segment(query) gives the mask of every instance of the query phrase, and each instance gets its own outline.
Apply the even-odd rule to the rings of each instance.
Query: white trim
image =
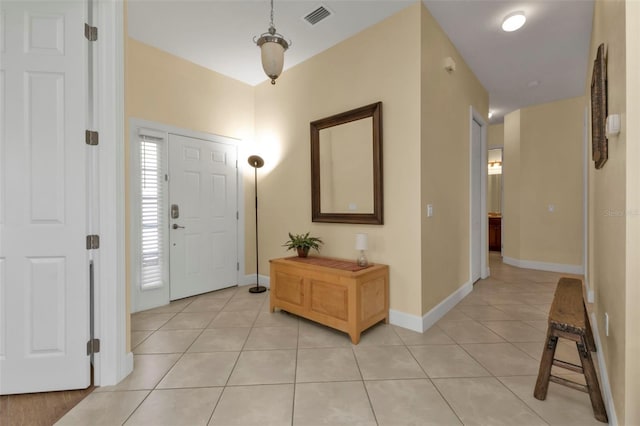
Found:
[[[600,383],[602,394],[606,408],[609,422],[609,425],[613,426],[617,426],[618,424],[616,412],[606,365],[603,352],[595,313],[593,311],[590,316],[590,322],[597,351],[596,350],[597,359],[599,367]]]
[[[133,372],[134,366],[134,357],[132,352],[128,352],[130,353],[125,354],[124,361],[125,369],[129,371],[129,372]]]
[[[473,290],[473,283],[469,281],[464,284],[424,315],[422,319],[422,327],[423,331],[426,331],[444,316]]]
[[[391,309],[389,311],[389,322],[394,325],[414,331],[422,333],[423,329],[422,320],[420,316],[413,315]]]
[[[420,318],[421,317],[390,309],[389,312],[389,322],[394,325],[421,333],[427,330],[444,316],[473,290],[473,284],[468,281]]]
[[[583,120],[583,257],[582,261],[584,266],[583,271],[585,284],[587,292],[587,300],[590,304],[594,302],[594,291],[589,280],[588,261],[588,249],[589,245],[588,236],[588,222],[589,218],[588,209],[588,181],[589,159],[589,153],[590,151],[588,134],[589,110],[587,106],[585,106]]]
[[[421,317],[414,315],[391,309],[389,311],[389,322],[394,325],[414,331],[422,333],[427,330],[444,316],[473,290],[473,285],[469,280],[428,312]]]
[[[481,163],[480,167],[481,179],[480,185],[481,189],[480,200],[480,214],[483,219],[488,217],[486,200],[487,196],[487,125],[482,116],[473,106],[470,106],[469,135],[469,157],[470,161],[469,166],[469,281],[473,282],[472,275],[472,253],[473,243],[471,240],[472,219],[471,211],[472,199],[473,195],[472,191],[473,185],[472,167],[471,163],[473,154],[473,121],[476,121],[481,127]],[[480,228],[480,245],[481,249],[480,260],[481,267],[480,274],[480,278],[484,279],[489,276],[488,265],[488,228],[486,221],[482,221]],[[484,222],[485,226],[481,226]]]
[[[124,123],[122,113],[124,109],[124,70],[123,3],[118,0],[105,0],[94,3],[97,14],[97,25],[102,31],[96,46],[97,56],[97,110],[96,130],[100,132],[99,157],[99,197],[100,212],[99,229],[101,247],[98,251],[98,263],[96,271],[96,337],[101,339],[101,352],[95,355],[95,384],[101,386],[117,384],[132,371],[132,354],[127,352],[125,273],[124,150]]]
[[[584,273],[584,269],[583,265],[558,264],[556,263],[543,262],[523,260],[507,257],[503,257],[503,263],[513,266],[521,268],[538,270],[554,272],[574,274],[580,275]]]
[[[238,286],[245,278],[245,266],[246,262],[245,255],[245,232],[246,234],[245,214],[244,191],[245,167],[250,167],[246,161],[241,161],[241,147],[239,143],[237,156],[238,164],[237,189],[238,204],[237,239],[237,260],[238,264],[237,275]]]

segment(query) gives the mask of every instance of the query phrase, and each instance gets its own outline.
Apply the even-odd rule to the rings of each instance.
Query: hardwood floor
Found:
[[[31,394],[9,395],[0,396],[0,425],[5,426],[51,426],[94,390],[94,386],[92,384],[89,388],[81,390],[37,393]]]

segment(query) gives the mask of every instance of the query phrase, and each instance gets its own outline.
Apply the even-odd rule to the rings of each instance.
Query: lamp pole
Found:
[[[259,264],[258,231],[258,198],[257,175],[257,169],[263,167],[264,161],[259,155],[253,155],[248,158],[248,162],[254,169],[254,182],[255,204],[255,239],[256,261],[256,286],[248,288],[250,293],[261,293],[266,291],[266,286],[259,286]]]

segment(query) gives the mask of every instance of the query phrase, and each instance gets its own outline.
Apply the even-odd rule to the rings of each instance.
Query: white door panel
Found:
[[[179,205],[180,217],[170,220],[170,260],[171,296],[172,300],[236,285],[237,241],[237,184],[236,147],[233,145],[170,134],[169,139],[170,203]]]
[[[2,2],[1,32],[2,38],[0,125],[0,348],[0,393],[5,394],[81,388],[86,388],[90,381],[89,358],[85,352],[89,334],[88,256],[85,244],[87,225],[87,150],[84,143],[87,57],[83,29],[87,5],[83,2],[19,2]]]

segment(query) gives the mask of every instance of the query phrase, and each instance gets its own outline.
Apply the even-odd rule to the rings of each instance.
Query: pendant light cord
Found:
[[[274,2],[275,1],[271,0],[270,5],[271,3],[270,21],[270,27],[274,27]]]

